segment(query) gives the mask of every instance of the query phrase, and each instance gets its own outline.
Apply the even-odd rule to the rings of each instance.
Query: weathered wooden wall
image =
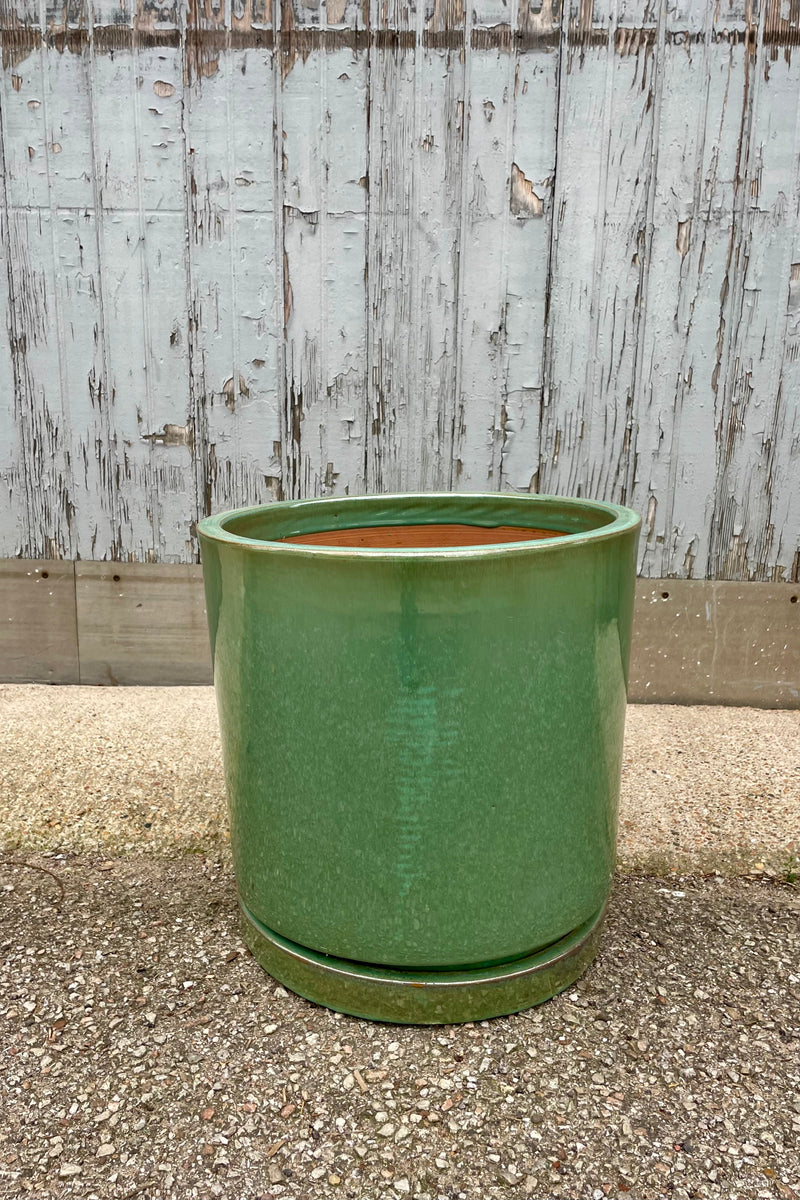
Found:
[[[643,512],[642,575],[796,581],[800,559],[800,0],[570,0],[438,0],[205,0],[138,0],[6,0],[2,8],[0,305],[7,333],[0,348],[0,555],[176,562],[196,559],[195,520],[210,510],[281,497],[410,489],[508,489],[581,494],[623,501]]]

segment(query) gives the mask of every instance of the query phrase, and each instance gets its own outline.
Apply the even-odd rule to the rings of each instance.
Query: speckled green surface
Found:
[[[544,498],[491,495],[398,497],[292,503],[207,520],[201,530],[234,859],[242,902],[270,930],[313,951],[370,964],[413,969],[484,966],[526,956],[566,935],[603,907],[613,871],[638,518],[624,509]],[[416,520],[528,525],[564,530],[572,535],[537,543],[445,550],[340,550],[281,545],[266,539],[328,527]]]
[[[240,924],[243,938],[256,959],[272,976],[306,998],[351,1015],[401,1024],[446,1024],[487,1019],[520,1011],[550,998],[570,986],[585,971],[597,953],[606,910],[601,910],[576,930],[546,949],[499,967],[451,971],[393,971],[315,954],[278,937],[242,909]]]

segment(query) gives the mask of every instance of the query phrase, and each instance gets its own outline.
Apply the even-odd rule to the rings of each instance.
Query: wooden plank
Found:
[[[644,515],[639,568],[642,575],[704,576],[708,569],[709,534],[716,475],[716,420],[714,389],[721,298],[724,294],[737,167],[737,150],[745,92],[746,46],[725,25],[724,16],[709,6],[682,39],[683,12],[676,6],[668,11],[662,106],[659,119],[658,156],[652,199],[653,227],[646,293],[646,319],[643,327],[640,378],[633,416],[637,464],[630,502]],[[685,105],[684,96],[701,96],[698,106]]]
[[[459,489],[473,491],[495,490],[500,486],[499,465],[503,440],[503,408],[506,397],[506,329],[509,257],[508,247],[513,151],[515,56],[499,48],[473,50],[471,61],[465,198],[462,216],[464,231],[461,262],[459,352],[459,425],[456,438],[454,483]],[[532,340],[537,339],[535,326],[528,332]],[[491,18],[484,12],[476,15],[484,21]],[[517,5],[512,4],[515,24]]]
[[[285,342],[285,385],[282,428],[283,494],[290,497],[365,491],[363,435],[366,374],[366,294],[365,289],[367,141],[367,56],[364,50],[344,49],[292,58],[289,71],[284,68],[280,100],[282,159],[282,227]],[[316,22],[319,14],[307,10]]]
[[[10,213],[7,195],[7,169],[5,155],[6,140],[4,104],[0,102],[0,214],[0,245],[3,249],[4,262],[0,266],[0,312],[8,336],[0,338],[0,524],[2,528],[2,552],[13,555],[21,553],[28,541],[30,522],[30,499],[25,475],[22,471],[21,428],[17,417],[19,397],[25,384],[19,369],[24,366],[24,358],[19,354],[17,338],[17,317],[12,300],[12,275],[10,267]]]
[[[788,406],[793,397],[800,396],[800,188],[795,198],[798,204],[787,292],[785,347],[779,386]],[[787,547],[784,542],[787,533],[791,537],[791,530],[800,531],[800,488],[797,484],[798,470],[793,466],[795,486],[791,487],[788,482],[791,476],[785,466],[794,454],[798,438],[793,445],[788,442],[783,429],[778,431],[779,439],[775,446],[776,465],[775,474],[781,482],[781,491],[775,496],[776,506],[774,525],[780,540],[780,559],[792,557],[789,578],[794,581],[800,580],[800,548],[793,549],[790,541]]]
[[[63,52],[50,45],[43,53],[42,104],[45,120],[43,153],[47,159],[50,216],[55,259],[50,333],[57,336],[68,454],[71,467],[69,509],[72,554],[84,557],[112,555],[121,542],[115,468],[113,399],[109,394],[103,321],[103,264],[99,252],[97,208],[100,189],[94,151],[92,100],[92,58],[88,44],[75,53]],[[49,14],[50,23],[71,19],[67,8]]]
[[[646,516],[641,559],[641,572],[768,580],[796,578],[800,511],[797,452],[798,413],[784,375],[796,372],[791,343],[792,231],[798,228],[798,63],[768,40],[772,9],[762,6],[761,15],[741,4],[721,10],[709,6],[686,36],[680,6],[670,6],[654,212],[654,232],[637,428],[640,469],[632,501]],[[688,94],[702,95],[706,102],[694,112],[680,101]],[[675,296],[674,307],[663,304],[663,296]]]
[[[188,334],[184,143],[182,133],[184,74],[183,57],[178,46],[136,48],[134,110],[136,122],[140,262],[143,282],[141,319],[145,334],[144,386],[139,382],[138,391],[147,420],[138,435],[150,445],[150,493],[153,503],[154,557],[159,562],[181,562],[196,556],[195,528],[198,508],[192,448],[193,435],[188,366],[185,350]],[[162,84],[174,89],[165,96]]]
[[[400,491],[414,486],[408,470],[414,466],[405,432],[407,416],[416,395],[416,359],[413,335],[411,252],[415,223],[414,164],[416,160],[416,55],[406,39],[416,38],[416,15],[410,4],[383,4],[370,0],[370,25],[388,27],[398,33],[397,45],[370,46],[369,134],[368,153],[369,206],[367,260],[368,306],[368,395],[366,421],[366,483],[368,492]]]
[[[464,155],[472,50],[469,42],[467,4],[459,1],[449,4],[429,4],[422,12],[423,30],[415,54],[415,127],[413,144],[415,217],[411,245],[411,336],[413,393],[409,396],[407,427],[407,485],[424,490],[447,490],[452,484],[453,452],[458,414],[458,367],[459,283],[464,195]]]
[[[460,275],[459,382],[459,418],[455,450],[454,485],[463,490],[538,489],[539,433],[543,380],[543,354],[552,214],[551,192],[555,170],[558,57],[553,48],[558,44],[559,24],[553,5],[546,4],[535,14],[527,4],[482,1],[475,5],[470,35],[471,54],[468,94],[468,142],[464,174]]]
[[[519,21],[522,34],[534,40],[517,56],[514,79],[513,154],[509,184],[509,215],[507,219],[507,265],[505,321],[505,363],[500,412],[500,440],[496,439],[493,477],[499,490],[539,490],[540,429],[544,374],[544,336],[548,297],[550,244],[553,215],[553,187],[556,168],[556,135],[558,96],[559,25],[550,6],[543,4],[537,16],[522,4]]]
[[[760,707],[797,707],[800,672],[800,611],[798,585],[675,580],[639,581],[637,588],[628,699],[635,703],[726,704]]]
[[[282,148],[276,167],[280,198],[279,252],[281,256],[284,328],[281,442],[283,495],[290,496],[364,492],[364,434],[367,363],[366,261],[367,195],[368,52],[356,35],[364,29],[367,5],[341,0],[329,0],[325,5],[299,0],[280,9],[281,69],[276,108],[276,140]],[[339,29],[343,35],[323,53],[304,53],[308,37]]]
[[[109,557],[120,551],[122,540],[116,469],[114,409],[105,369],[102,299],[100,290],[101,270],[97,238],[97,216],[93,209],[62,208],[50,218],[56,223],[59,253],[56,287],[64,323],[61,347],[64,392],[68,402],[68,433],[71,470],[70,506],[74,552],[87,556]]]
[[[94,427],[87,421],[83,459],[89,471],[98,471],[97,497],[92,507],[96,528],[89,550],[81,550],[85,558],[146,560],[155,556],[152,515],[155,510],[149,477],[150,445],[140,439],[145,383],[145,350],[142,317],[141,223],[136,212],[137,196],[118,156],[130,155],[129,161],[136,162],[136,140],[130,93],[133,86],[134,56],[131,48],[120,49],[113,55],[97,52],[93,38],[88,49],[88,90],[90,113],[93,208],[86,218],[90,226],[80,247],[88,265],[96,310],[89,325],[99,361],[90,376]],[[95,20],[118,18],[120,30],[132,25],[134,15],[129,9],[126,18],[97,4],[94,10]]]
[[[562,64],[552,242],[552,276],[547,334],[547,361],[542,424],[540,491],[625,502],[630,495],[635,459],[632,412],[637,376],[652,223],[649,207],[655,156],[654,132],[662,104],[664,29],[653,22],[653,6],[645,0],[618,8],[595,4],[591,22],[586,20],[586,7],[576,1],[571,4],[569,41]]]
[[[200,566],[184,564],[75,563],[75,583],[81,683],[104,685],[140,684],[155,685],[204,684],[211,682],[211,667]]]
[[[277,498],[280,492],[279,358],[282,318],[277,281],[273,144],[275,54],[268,48],[231,49],[193,73],[184,102],[184,136],[186,140],[190,318],[188,330],[197,489],[201,514]]]
[[[463,175],[470,51],[465,4],[373,5],[372,22],[391,29],[396,40],[370,50],[368,311],[370,372],[368,381],[367,478],[370,489],[447,489],[452,483],[454,441],[459,420],[458,390],[459,266],[462,244]]]
[[[118,490],[125,558],[165,561],[191,560],[197,555],[193,531],[198,510],[193,454],[194,432],[189,388],[187,279],[182,120],[183,63],[180,50],[174,46],[135,47],[96,59],[95,115],[97,164],[103,184],[101,248],[109,389],[113,398],[118,460]]]
[[[16,462],[10,466],[12,504],[19,504],[24,515],[11,523],[22,531],[22,543],[14,548],[31,557],[70,557],[77,552],[72,525],[74,510],[70,445],[70,413],[64,385],[64,326],[58,284],[59,231],[53,205],[49,166],[53,153],[47,116],[46,49],[42,46],[17,62],[13,73],[0,72],[0,106],[2,110],[5,221],[3,225],[7,280],[8,325],[12,358]]]
[[[769,15],[790,8],[774,2],[761,4],[755,53],[746,60],[746,95],[734,199],[734,226],[730,233],[725,281],[727,293],[721,316],[715,400],[717,449],[714,505],[710,521],[708,575],[721,578],[788,579],[800,552],[800,407],[797,393],[783,381],[794,243],[800,216],[800,58],[765,43]]]
[[[0,74],[2,101],[4,180],[6,200],[10,209],[48,208],[49,204],[49,191],[46,148],[47,138],[47,125],[42,64],[45,51],[41,46],[16,60],[12,70],[5,69]]]
[[[74,566],[72,562],[26,559],[0,560],[0,681],[7,683],[37,682],[59,684],[78,683],[79,677]]]
[[[25,499],[26,529],[21,552],[30,557],[71,557],[75,550],[72,525],[74,511],[72,469],[70,457],[71,430],[69,410],[63,385],[63,327],[57,285],[57,222],[48,208],[11,209],[7,223],[12,342],[15,376],[14,415],[18,428],[19,457],[15,469],[15,493]]]

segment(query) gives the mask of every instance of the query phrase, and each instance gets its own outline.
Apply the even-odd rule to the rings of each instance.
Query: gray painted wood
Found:
[[[7,335],[0,343],[0,554],[176,565],[197,560],[196,521],[208,511],[285,497],[403,489],[480,489],[576,493],[630,503],[644,515],[640,575],[775,582],[797,580],[800,565],[800,4],[784,0],[410,0],[237,0],[232,5],[108,0],[42,6],[20,0],[3,7],[0,83],[0,299]]]

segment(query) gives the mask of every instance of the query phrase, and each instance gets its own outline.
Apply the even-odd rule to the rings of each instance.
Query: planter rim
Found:
[[[310,559],[396,560],[433,559],[488,559],[499,555],[546,554],[561,549],[609,539],[639,528],[641,521],[639,514],[630,508],[608,502],[552,495],[504,493],[436,492],[410,492],[283,501],[229,510],[203,518],[197,525],[201,538],[237,547],[249,552],[300,556]],[[263,514],[309,516],[309,510],[319,513],[322,526],[316,532],[325,531],[325,509],[353,508],[354,527],[392,524],[390,520],[370,521],[369,516],[358,522],[359,509],[370,503],[387,505],[428,501],[433,504],[461,500],[465,507],[484,501],[490,510],[510,501],[531,508],[530,518],[537,520],[536,511],[556,507],[579,516],[604,514],[612,519],[596,528],[564,533],[540,540],[443,547],[348,547],[290,542],[245,536],[225,527],[232,519],[245,519]],[[450,520],[457,523],[475,523],[459,519],[455,510]],[[406,512],[406,523],[423,524],[427,522],[408,521]],[[328,525],[332,532],[338,526]]]

